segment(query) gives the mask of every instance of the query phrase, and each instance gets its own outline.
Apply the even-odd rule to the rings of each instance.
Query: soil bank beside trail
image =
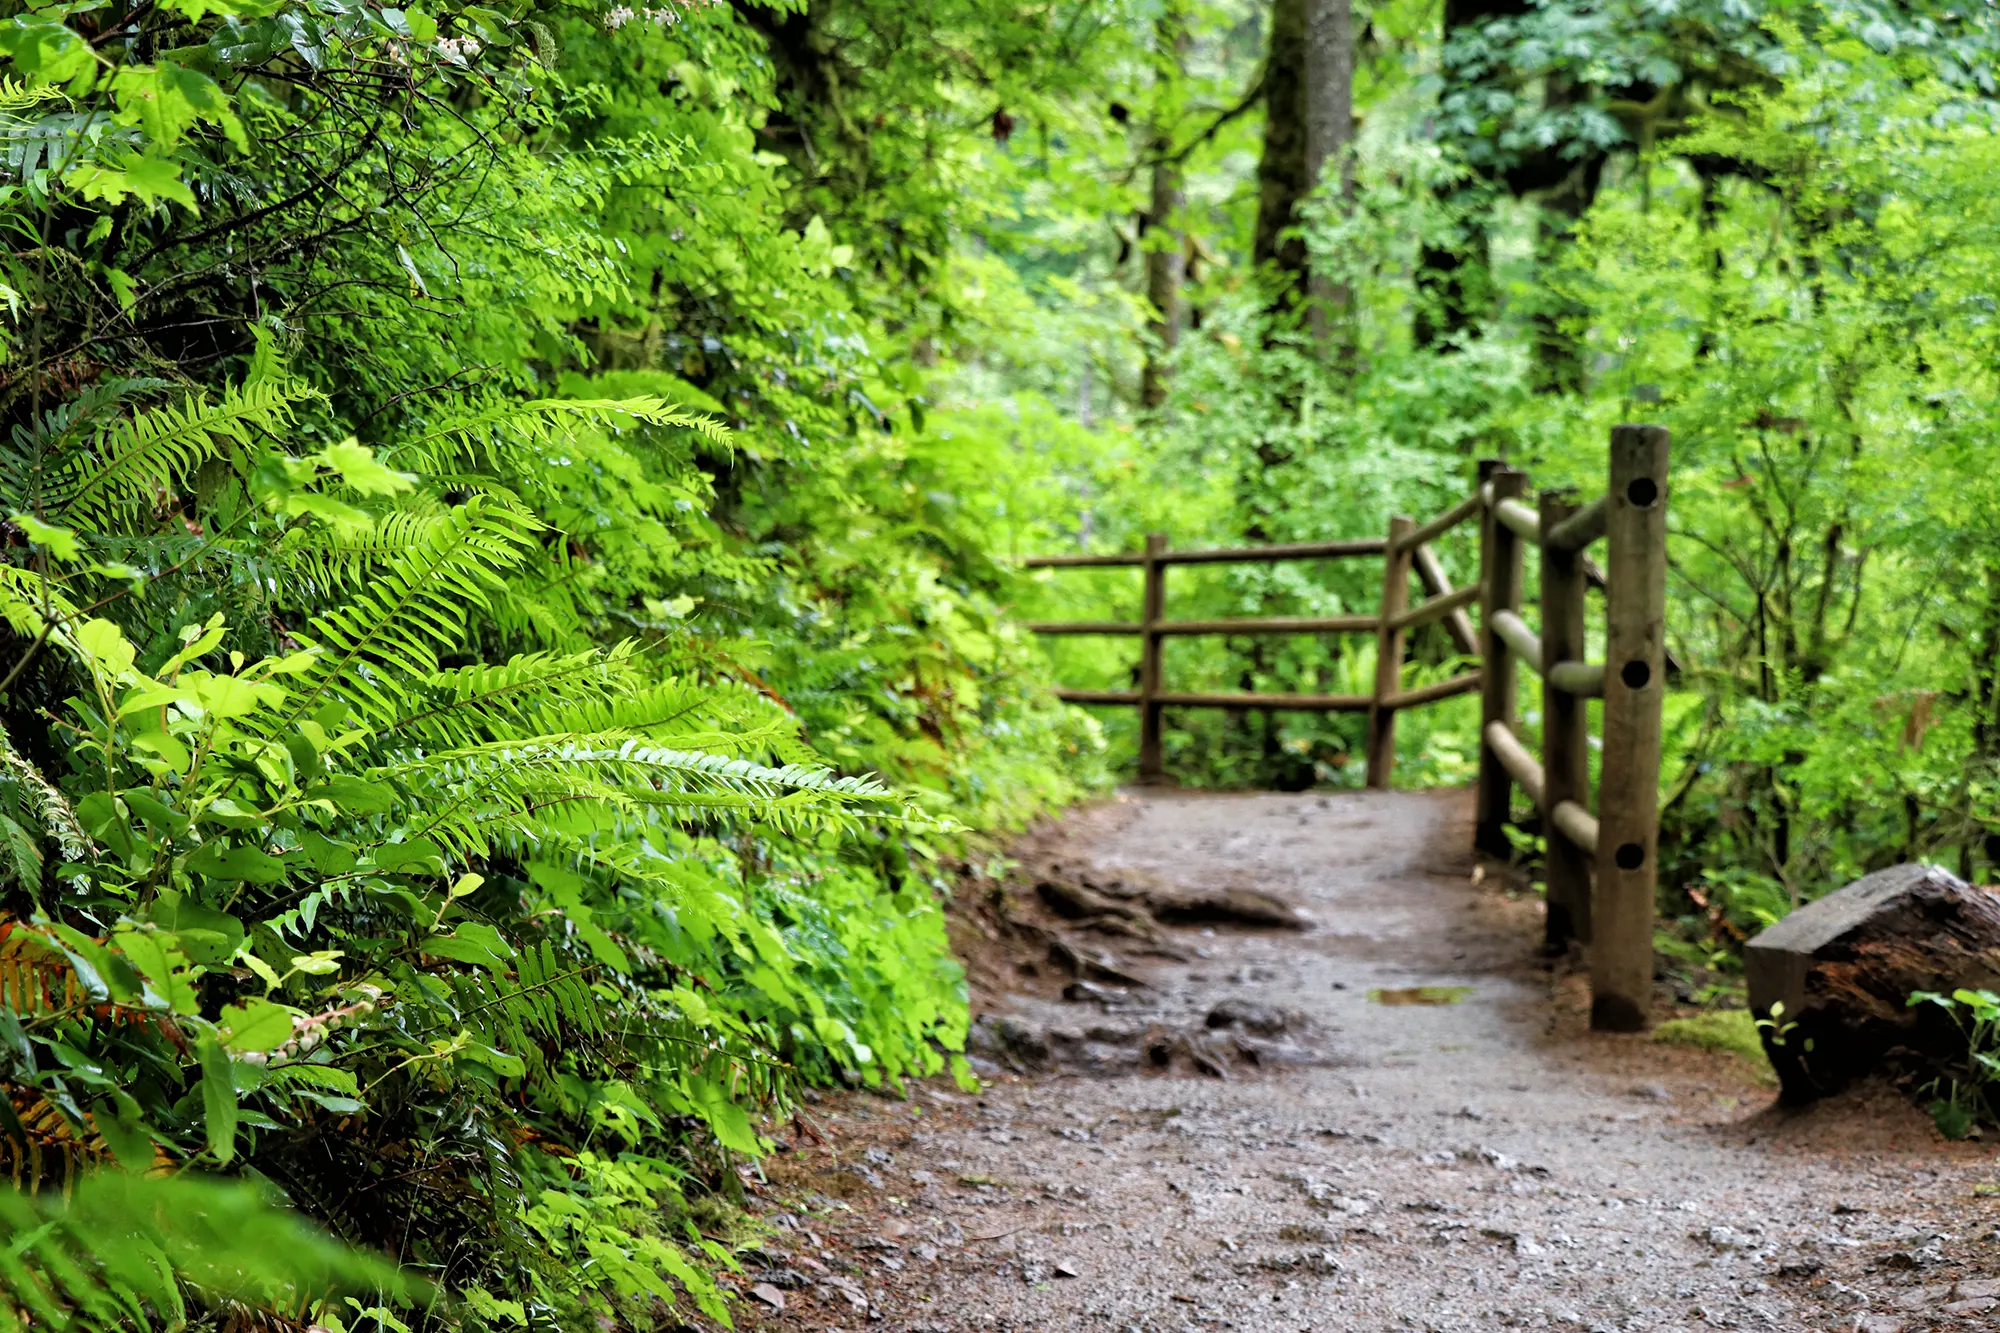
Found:
[[[817,1126],[769,1164],[775,1240],[745,1279],[764,1327],[928,1331],[1126,1330],[1859,1329],[1867,1333],[1993,1328],[2000,1246],[1978,1186],[1993,1176],[1990,1150],[1941,1142],[1921,1115],[1887,1093],[1861,1094],[1799,1114],[1777,1112],[1741,1061],[1585,1032],[1579,988],[1535,963],[1539,905],[1475,881],[1463,793],[1212,795],[1143,792],[1075,814],[1036,845],[1033,854],[1193,889],[1248,886],[1290,899],[1311,916],[1307,931],[1173,930],[1183,961],[1138,961],[1112,941],[1105,946],[1152,984],[1127,994],[1065,1002],[1058,977],[1017,977],[988,958],[975,972],[986,1007],[1069,1058],[1043,1074],[995,1073],[977,1098],[931,1086],[904,1103],[866,1095],[827,1100]],[[1238,1015],[1283,1014],[1274,1049],[1308,1061],[1234,1066],[1224,1079],[1129,1058],[1172,1033],[1202,1033],[1227,1001]]]

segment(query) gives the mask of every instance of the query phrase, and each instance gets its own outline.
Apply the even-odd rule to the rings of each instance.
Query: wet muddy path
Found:
[[[743,1279],[751,1324],[777,1328],[971,1330],[1857,1329],[1875,1332],[1991,1328],[2000,1267],[1990,1149],[1941,1143],[1922,1116],[1883,1091],[1794,1114],[1779,1112],[1741,1060],[1585,1031],[1580,985],[1535,959],[1539,905],[1476,876],[1461,793],[1242,795],[1146,793],[1079,812],[1023,850],[1022,899],[1044,873],[1110,895],[1200,904],[1227,890],[1274,896],[1301,910],[1304,929],[1253,928],[1187,911],[1162,933],[1146,919],[1065,921],[1046,906],[1077,910],[1058,893],[1033,909],[1053,945],[1042,954],[1033,922],[968,929],[987,1086],[976,1098],[936,1084],[903,1101],[863,1094],[826,1099],[770,1165],[760,1204],[777,1233]]]

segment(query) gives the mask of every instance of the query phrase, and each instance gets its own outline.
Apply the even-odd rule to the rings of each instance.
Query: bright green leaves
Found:
[[[113,947],[124,956],[147,986],[142,998],[149,1007],[163,1006],[176,1014],[189,1016],[198,1012],[199,1002],[194,983],[199,974],[171,934],[134,926],[119,929],[112,937]]]
[[[240,153],[249,151],[246,135],[228,96],[209,76],[171,61],[164,61],[152,66],[124,66],[111,76],[110,87],[118,105],[117,123],[136,125],[161,153],[171,153],[194,126],[203,122],[217,126]]]
[[[197,1043],[198,1062],[202,1075],[199,1086],[207,1148],[216,1161],[225,1165],[234,1159],[239,1117],[239,1104],[230,1057],[217,1036],[204,1034]]]
[[[15,512],[8,517],[23,533],[31,543],[47,550],[53,559],[72,562],[80,557],[81,552],[76,535],[71,529],[42,521],[30,514]]]
[[[460,925],[448,935],[435,935],[422,942],[421,951],[426,955],[475,965],[485,969],[497,977],[508,974],[515,951],[490,924],[469,922]]]
[[[0,53],[10,61],[16,74],[36,82],[59,85],[81,85],[98,69],[98,58],[84,39],[57,19],[38,14],[17,14],[0,25]]]
[[[224,1007],[219,1024],[220,1044],[233,1054],[270,1052],[292,1038],[296,1011],[264,999],[254,999],[244,1003]]]
[[[284,862],[252,845],[231,846],[218,841],[205,843],[188,858],[185,868],[192,874],[225,881],[245,881],[257,884],[274,884],[282,881],[287,873]]]
[[[688,1092],[690,1104],[715,1134],[718,1141],[731,1150],[755,1157],[763,1153],[766,1147],[751,1127],[748,1115],[724,1085],[709,1079],[695,1079],[690,1083]]]

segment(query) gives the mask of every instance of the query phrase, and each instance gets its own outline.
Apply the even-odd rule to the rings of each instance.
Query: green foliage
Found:
[[[370,1300],[372,1310],[411,1305],[429,1293],[392,1265],[341,1246],[250,1185],[185,1175],[154,1180],[113,1170],[92,1174],[65,1194],[0,1192],[0,1221],[11,1241],[0,1270],[0,1328],[67,1327],[96,1330],[184,1326],[191,1317],[246,1309],[280,1311],[339,1327],[356,1295]]]
[[[966,1032],[964,976],[948,952],[940,907],[967,824],[1017,824],[1093,780],[1093,734],[1049,701],[1027,640],[1002,622],[995,519],[959,503],[981,466],[914,419],[923,376],[879,353],[843,248],[755,135],[780,94],[755,29],[723,7],[672,3],[629,26],[531,7],[381,11],[224,2],[15,15],[0,32],[0,129],[14,150],[0,184],[5,351],[0,394],[0,1034],[0,1158],[50,1229],[7,1261],[5,1302],[43,1325],[178,1322],[183,1291],[335,1329],[407,1325],[387,1298],[437,1286],[425,1319],[482,1328],[652,1328],[686,1310],[729,1322],[718,1274],[735,1261],[695,1223],[695,1197],[740,1189],[735,1172],[807,1080],[890,1086],[950,1068]],[[193,1179],[198,1171],[255,1175],[369,1261],[303,1238],[216,1280],[268,1204]],[[165,1199],[214,1221],[210,1269],[146,1227]],[[133,1223],[129,1246],[92,1243],[120,1215]],[[326,1297],[373,1284],[383,1295],[342,1307]],[[127,1172],[171,1173],[158,1198]]]
[[[1988,990],[1959,988],[1950,995],[1921,990],[1908,997],[1909,1006],[1929,1005],[1944,1012],[1962,1035],[1967,1049],[1961,1077],[1937,1078],[1926,1090],[1934,1096],[1929,1109],[1940,1132],[1950,1139],[1965,1139],[1981,1121],[1992,1122],[1996,1115],[1995,1088],[2000,1082],[2000,995]]]

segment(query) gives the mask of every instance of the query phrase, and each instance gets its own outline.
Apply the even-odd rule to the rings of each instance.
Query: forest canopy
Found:
[[[1115,643],[1035,644],[1028,621],[1129,611],[1135,585],[1021,572],[1024,554],[1380,536],[1391,513],[1433,514],[1464,494],[1476,459],[1505,458],[1544,485],[1600,484],[1607,427],[1642,418],[1674,431],[1664,946],[1704,957],[1862,870],[1921,856],[1984,874],[2000,863],[2000,662],[1995,23],[1989,8],[1847,0],[1214,0],[684,0],[389,7],[367,0],[15,0],[0,38],[0,1160],[17,1187],[0,1216],[30,1241],[0,1269],[0,1324],[223,1319],[245,1306],[330,1329],[654,1327],[667,1309],[727,1321],[731,1201],[806,1087],[883,1086],[966,1068],[966,982],[945,938],[945,902],[1008,832],[1127,770],[1131,719],[1055,703],[1050,683],[1119,687],[1134,665]],[[1194,785],[1358,786],[1355,722],[1241,712],[1174,715],[1168,766]],[[1176,644],[1168,671],[1187,688],[1353,691],[1375,674],[1371,644],[1307,637]],[[1276,566],[1189,576],[1184,614],[1330,615],[1371,609],[1379,589],[1358,569]],[[1477,709],[1461,700],[1402,729],[1401,781],[1462,783],[1477,760]],[[1435,625],[1417,634],[1410,685],[1464,666]]]

